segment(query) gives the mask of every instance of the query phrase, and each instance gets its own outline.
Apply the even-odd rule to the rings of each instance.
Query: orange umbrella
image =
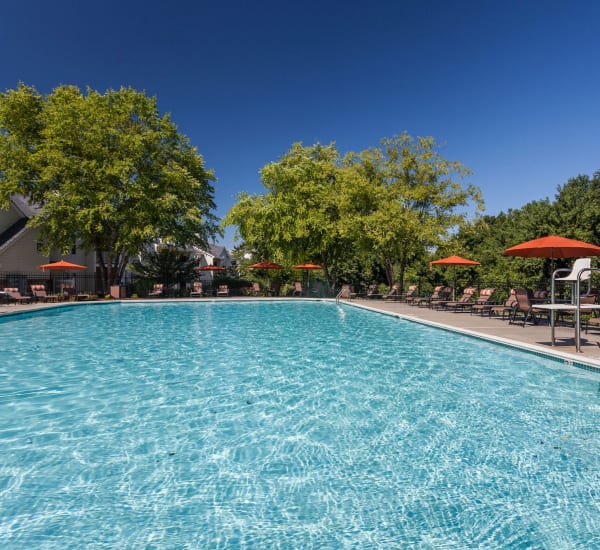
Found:
[[[80,271],[85,270],[88,268],[82,265],[76,264],[62,260],[45,264],[39,266],[39,268],[45,271],[65,272],[74,271]],[[56,291],[57,280],[54,280],[53,286],[55,291]],[[63,275],[62,280],[63,287],[64,287],[65,279]]]
[[[479,262],[472,260],[467,259],[457,255],[453,255],[442,259],[436,260],[429,262],[431,271],[432,265],[465,266],[472,266],[481,265]],[[453,297],[453,301],[455,298],[455,293],[456,279],[454,276]]]
[[[307,270],[322,270],[323,268],[322,266],[310,263],[305,263],[307,264],[302,264],[293,266],[294,269]]]
[[[431,267],[433,265],[465,265],[469,266],[480,265],[480,263],[476,261],[471,260],[455,255],[445,258],[429,262]]]
[[[307,271],[307,291],[310,291],[310,276],[309,272],[312,270],[322,270],[323,268],[322,266],[310,263],[304,263],[306,264],[302,264],[293,266],[294,269],[298,269],[300,270]]]
[[[553,260],[561,258],[575,258],[589,256],[600,256],[600,247],[595,245],[576,240],[557,236],[552,235],[528,241],[504,250],[503,254],[509,256],[517,256],[529,258],[549,258]]]
[[[88,268],[82,265],[76,264],[62,260],[56,262],[40,265],[39,268],[45,271],[68,271],[85,270]]]

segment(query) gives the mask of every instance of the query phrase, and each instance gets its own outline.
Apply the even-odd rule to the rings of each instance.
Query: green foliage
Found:
[[[279,160],[263,167],[261,174],[266,193],[254,196],[244,193],[238,196],[238,202],[228,213],[222,223],[237,226],[237,236],[243,238],[246,247],[256,252],[256,256],[286,263],[313,261],[324,267],[324,275],[331,290],[344,282],[365,285],[373,280],[387,279],[388,286],[394,283],[396,265],[403,273],[409,263],[425,257],[429,247],[442,241],[449,231],[464,222],[466,215],[457,211],[473,200],[478,208],[482,205],[479,192],[471,185],[463,186],[454,180],[469,174],[461,164],[441,158],[433,138],[413,138],[404,134],[390,139],[383,139],[380,148],[373,148],[358,154],[350,153],[341,158],[334,145],[316,144],[307,148],[298,142]]]
[[[554,260],[538,258],[503,257],[503,250],[517,244],[533,239],[553,234],[596,244],[600,243],[600,173],[596,173],[592,178],[581,176],[571,179],[564,186],[559,186],[554,201],[547,199],[533,201],[506,213],[502,212],[496,216],[487,216],[463,226],[454,239],[448,242],[445,249],[460,254],[457,250],[469,251],[474,259],[480,261],[482,265],[478,270],[480,280],[491,282],[504,282],[505,287],[516,286],[547,287],[553,269],[569,266],[573,260]]]
[[[134,261],[130,267],[135,273],[138,278],[144,279],[153,283],[162,283],[167,287],[175,284],[179,284],[181,288],[194,279],[196,274],[194,268],[196,265],[196,260],[189,257],[187,253],[183,252],[172,246],[161,246],[155,251],[153,250],[145,251],[138,260]]]
[[[104,95],[90,89],[84,95],[76,86],[60,86],[44,98],[33,88],[20,84],[17,89],[0,95],[0,205],[6,206],[11,193],[20,193],[42,208],[40,213],[30,224],[41,228],[43,240],[48,249],[67,249],[76,241],[88,252],[96,251],[106,288],[120,280],[129,257],[141,252],[146,245],[159,239],[179,245],[205,245],[217,232],[213,198],[213,173],[205,169],[203,160],[185,136],[179,134],[169,115],[159,115],[156,100],[129,88],[108,90]]]

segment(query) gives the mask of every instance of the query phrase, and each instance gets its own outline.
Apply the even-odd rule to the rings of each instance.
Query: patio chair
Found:
[[[508,297],[506,301],[502,304],[496,305],[492,305],[489,311],[489,315],[491,318],[493,314],[502,315],[503,320],[507,313],[510,317],[515,306],[517,302],[515,294],[515,289],[511,289]]]
[[[441,300],[437,302],[434,306],[442,309],[450,309],[456,311],[460,310],[464,305],[471,303],[472,298],[476,291],[476,287],[468,287],[463,290],[463,294],[458,300],[450,301]]]
[[[480,291],[479,295],[475,301],[469,305],[465,305],[463,309],[469,309],[471,314],[475,313],[479,313],[483,316],[484,313],[490,309],[493,305],[490,301],[492,296],[495,292],[495,288],[485,288]]]
[[[217,289],[216,296],[229,296],[229,290],[228,285],[219,285]]]
[[[404,295],[402,294],[401,289],[399,284],[394,284],[390,289],[390,291],[386,294],[382,295],[383,300],[384,299],[393,300],[400,300],[402,299]],[[415,287],[416,289],[416,284]]]
[[[3,290],[4,291],[0,291],[0,304],[5,305],[11,305],[9,304],[17,305],[17,300],[11,296],[12,295],[8,292]]]
[[[454,287],[448,286],[438,286],[437,288],[436,286],[432,295],[428,297],[422,298],[418,301],[418,305],[421,306],[433,308],[439,302],[447,301],[452,293]]]
[[[36,301],[40,301],[45,303],[52,302],[57,302],[59,299],[58,295],[54,294],[50,294],[46,292],[45,284],[35,284],[30,286],[32,293],[32,295]]]
[[[192,286],[192,288],[190,292],[190,297],[202,297],[203,295],[203,283],[200,281],[193,281]]]
[[[409,285],[406,292],[405,293],[401,293],[400,297],[400,301],[408,302],[410,300],[414,297],[418,289],[418,285]]]
[[[6,287],[2,290],[6,293],[17,303],[21,303],[22,304],[27,303],[31,303],[31,297],[26,295],[25,296],[21,295],[19,289],[15,287]]]
[[[150,297],[160,297],[164,295],[164,286],[162,283],[158,283],[153,285],[153,290],[148,293],[149,298]]]
[[[534,294],[530,289],[524,288],[517,288],[515,291],[516,304],[513,308],[512,314],[509,323],[512,324],[515,320],[518,313],[523,313],[523,327],[526,323],[530,318],[534,324],[538,324],[539,316],[543,315],[547,317],[549,316],[549,312],[535,308],[534,298]]]
[[[404,302],[410,305],[418,305],[418,302],[424,298],[428,297],[417,293],[418,285],[412,285],[408,290],[406,294],[403,299]],[[416,287],[412,292],[411,287]]]
[[[292,296],[301,296],[302,294],[302,286],[300,281],[294,281],[293,286]]]
[[[383,294],[379,293],[378,286],[377,284],[372,284],[367,287],[366,297],[370,299],[381,298]]]
[[[75,300],[76,293],[75,288],[72,284],[68,283],[66,283],[62,285],[62,292],[64,299],[68,301],[72,299]]]

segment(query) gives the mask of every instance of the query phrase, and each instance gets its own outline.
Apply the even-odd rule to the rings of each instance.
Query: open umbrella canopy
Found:
[[[522,243],[504,250],[503,254],[507,256],[517,256],[529,258],[548,258],[552,259],[571,258],[575,258],[587,256],[600,256],[600,247],[595,245],[576,240],[557,236],[551,235]]]
[[[476,261],[467,259],[456,255],[453,255],[442,259],[436,260],[429,262],[430,266],[435,265],[462,265],[469,266],[480,265],[480,263]]]
[[[453,255],[451,256],[430,262],[430,271],[433,265],[460,266],[471,266],[482,265],[478,262],[473,260],[467,259],[457,255]],[[452,290],[453,301],[455,300],[456,282],[456,277],[455,275]]]
[[[293,266],[294,269],[305,270],[322,270],[323,268],[322,266],[310,263],[305,263],[307,264],[302,264]]]
[[[283,269],[285,268],[281,265],[274,262],[268,261],[265,261],[257,263],[248,266],[248,269]]]
[[[56,262],[40,265],[39,268],[45,271],[70,271],[85,270],[88,268],[82,265],[76,264],[62,260]]]

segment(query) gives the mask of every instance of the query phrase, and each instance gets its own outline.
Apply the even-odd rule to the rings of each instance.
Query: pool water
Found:
[[[167,302],[82,305],[0,320],[0,541],[3,548],[501,548],[587,549],[600,546],[600,376],[541,357],[347,305],[301,301],[273,302]]]

